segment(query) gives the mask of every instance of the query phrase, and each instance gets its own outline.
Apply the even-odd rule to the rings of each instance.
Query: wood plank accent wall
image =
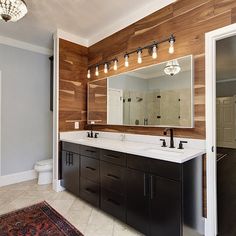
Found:
[[[80,124],[80,130],[85,128],[87,121],[87,80],[86,78],[88,62],[88,48],[79,45],[60,39],[59,42],[59,132],[64,131],[70,131],[74,130],[74,122],[79,120]]]
[[[174,55],[167,54],[169,43],[161,45],[158,51],[158,57],[155,61],[147,53],[143,53],[143,62],[142,67],[179,57],[185,56],[193,53],[195,62],[195,129],[176,129],[175,136],[203,139],[205,138],[205,33],[230,24],[236,22],[236,0],[180,0],[148,16],[103,40],[90,47],[88,54],[89,58],[88,63],[91,65],[117,57],[119,60],[119,68],[117,72],[110,70],[109,76],[117,74],[138,68],[137,59],[136,55],[130,57],[130,66],[128,69],[124,67],[124,60],[123,56],[126,52],[148,44],[155,40],[160,40],[163,38],[169,37],[172,32],[176,37],[175,51]],[[129,132],[130,133],[154,135],[162,135],[163,129],[159,128],[151,128],[116,126],[107,125],[107,126],[96,125],[95,129],[103,131]],[[99,78],[106,77],[101,69]],[[94,75],[92,79],[98,79]]]

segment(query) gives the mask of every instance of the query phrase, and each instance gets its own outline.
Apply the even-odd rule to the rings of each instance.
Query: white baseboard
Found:
[[[32,180],[37,178],[37,172],[34,170],[30,170],[28,171],[27,171],[11,174],[10,175],[0,176],[0,187],[1,187],[5,186],[22,182]]]
[[[65,190],[65,188],[61,186],[61,181],[59,180],[54,179],[53,182],[53,190],[57,192],[61,192]]]

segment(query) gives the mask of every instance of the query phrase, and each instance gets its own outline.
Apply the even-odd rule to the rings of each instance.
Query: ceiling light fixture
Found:
[[[157,44],[154,44],[152,48],[152,58],[155,59],[157,58]]]
[[[174,48],[175,38],[172,34],[169,40],[170,45],[169,48],[169,53],[172,54],[174,53]]]
[[[108,72],[108,63],[105,63],[104,66],[104,73],[107,74]]]
[[[116,72],[118,68],[118,59],[116,59],[115,58],[114,63],[114,64],[113,68]]]
[[[87,76],[88,79],[92,78],[91,77],[91,73],[90,69],[88,69]]]
[[[129,55],[127,54],[126,53],[124,57],[125,59],[125,67],[129,67]]]
[[[138,58],[137,62],[140,64],[142,63],[142,49],[140,48],[137,50]]]
[[[173,60],[168,62],[167,63],[167,64],[164,70],[165,74],[172,76],[176,75],[177,74],[181,71],[181,68],[177,60]]]
[[[96,76],[99,76],[99,68],[100,67],[96,66],[95,73]]]
[[[10,21],[15,22],[19,20],[24,17],[27,13],[28,12],[26,4],[24,0],[0,0],[0,19],[2,19],[6,22]]]
[[[124,58],[124,63],[125,67],[129,67],[129,56],[132,54],[138,54],[138,58],[137,61],[140,65],[141,64],[143,60],[142,56],[142,52],[147,49],[150,55],[154,59],[156,59],[158,56],[157,52],[160,44],[169,42],[168,43],[170,44],[169,51],[169,53],[172,54],[174,53],[174,44],[176,40],[174,35],[172,33],[171,36],[160,41],[154,41],[152,44],[144,46],[145,47],[139,47],[138,49],[128,52],[125,53]],[[90,69],[95,68],[95,75],[98,76],[99,76],[99,66],[104,66],[104,72],[106,75],[109,71],[109,68],[112,64],[113,62],[113,68],[115,72],[118,68],[118,59],[116,58],[111,59],[111,60],[92,65],[89,65],[89,66],[88,70],[92,70]],[[177,67],[176,65],[174,66],[178,74],[179,72]],[[168,67],[166,67],[165,70],[168,71],[168,68],[171,69]],[[89,78],[89,75],[87,75],[87,78]],[[172,75],[172,73],[169,74]]]

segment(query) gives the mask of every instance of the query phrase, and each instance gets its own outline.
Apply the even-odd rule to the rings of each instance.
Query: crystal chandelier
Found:
[[[23,1],[25,0],[0,0],[0,19],[2,19],[6,22],[10,21],[15,22],[17,21],[26,15],[28,11],[27,8],[26,3]]]
[[[181,68],[177,60],[171,60],[173,61],[169,61],[166,66],[164,70],[165,74],[172,76],[176,75],[177,74],[181,71]]]

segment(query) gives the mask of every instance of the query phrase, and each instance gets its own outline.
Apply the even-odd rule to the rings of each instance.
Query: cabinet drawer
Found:
[[[109,162],[115,164],[122,166],[126,166],[126,155],[127,154],[118,152],[107,150],[101,150],[101,160]]]
[[[99,185],[87,179],[83,178],[81,178],[80,181],[80,197],[84,200],[97,207],[99,207],[99,196],[100,194]]]
[[[72,143],[66,142],[62,142],[62,150],[71,152],[79,154],[80,149],[80,145]]]
[[[115,217],[123,221],[125,221],[126,215],[125,201],[125,197],[121,195],[102,189],[101,192],[101,209]]]
[[[127,167],[131,169],[134,169],[146,172],[150,171],[149,170],[149,164],[148,162],[149,158],[127,154]]]
[[[124,195],[125,193],[125,168],[111,164],[102,161],[100,162],[101,174],[101,187],[107,190]]]
[[[98,183],[99,181],[99,160],[95,160],[95,159],[83,156],[81,156],[81,176],[90,180]]]
[[[154,174],[158,176],[163,177],[174,180],[179,181],[181,180],[181,164],[166,161],[162,161],[153,159],[149,159],[149,163],[150,173]]]
[[[92,158],[99,159],[99,154],[100,150],[96,148],[87,146],[81,146],[80,150],[80,154],[83,156],[91,157]]]

